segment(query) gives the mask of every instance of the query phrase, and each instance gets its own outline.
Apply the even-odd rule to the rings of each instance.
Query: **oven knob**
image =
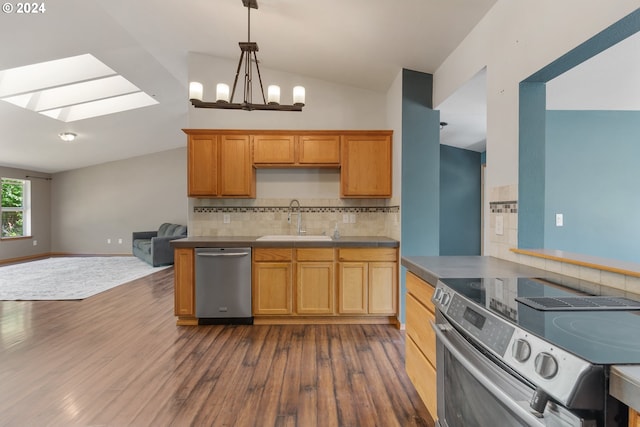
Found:
[[[531,348],[529,344],[526,340],[522,339],[518,339],[513,343],[512,350],[512,355],[518,362],[522,363],[528,360],[531,354]]]
[[[451,298],[450,294],[446,293],[442,294],[441,303],[444,307],[445,306],[450,302]]]
[[[537,354],[535,361],[535,370],[542,378],[547,379],[553,378],[556,374],[558,370],[558,364],[555,358],[551,354],[544,352]]]
[[[440,301],[442,297],[443,291],[441,288],[436,288],[435,291],[433,298],[434,301],[438,302]]]

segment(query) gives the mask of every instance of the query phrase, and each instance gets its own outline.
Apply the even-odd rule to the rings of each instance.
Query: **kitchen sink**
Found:
[[[322,235],[266,235],[260,237],[255,240],[260,241],[330,241],[332,240],[330,236]]]

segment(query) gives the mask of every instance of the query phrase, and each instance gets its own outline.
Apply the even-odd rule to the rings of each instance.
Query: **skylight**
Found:
[[[77,56],[19,67],[0,71],[0,100],[34,111],[61,121],[68,122],[115,113],[157,104],[157,101],[90,54]]]

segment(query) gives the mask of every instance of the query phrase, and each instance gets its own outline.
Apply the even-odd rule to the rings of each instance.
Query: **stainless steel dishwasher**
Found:
[[[196,316],[201,324],[253,324],[251,305],[251,248],[195,248]]]

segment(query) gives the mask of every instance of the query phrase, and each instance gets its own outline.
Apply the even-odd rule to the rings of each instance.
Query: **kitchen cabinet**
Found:
[[[379,131],[377,132],[370,132],[350,133],[342,136],[341,145],[341,198],[390,198],[392,194],[392,140],[390,131]]]
[[[298,323],[329,322],[338,323],[363,322],[372,323],[393,322],[397,313],[397,248],[298,248],[292,249],[270,248],[253,248],[253,303],[255,323]],[[336,281],[336,269],[339,277]]]
[[[333,248],[307,248],[303,249],[296,249],[296,313],[306,315],[317,315],[319,314],[330,315],[335,313],[335,278],[334,255],[335,252]]]
[[[632,408],[630,408],[629,411],[629,427],[640,427],[640,413],[636,411]]]
[[[222,197],[229,198],[255,198],[255,170],[251,163],[251,149],[249,135],[231,134],[220,134],[208,131],[192,130],[184,130],[188,135],[187,149],[188,153],[188,196],[214,198]]]
[[[204,198],[255,198],[256,178],[255,168],[331,168],[340,169],[340,198],[392,198],[392,131],[288,130],[229,130],[183,129],[188,136],[188,196]]]
[[[345,314],[395,315],[397,311],[397,250],[393,248],[340,248],[338,252],[338,289],[338,313]]]
[[[340,135],[303,135],[299,137],[298,150],[298,163],[307,167],[312,165],[321,166],[340,166]]]
[[[292,268],[293,250],[289,248],[255,248],[252,252],[253,259],[252,268],[252,303],[254,315],[289,315],[293,313],[292,294],[293,287],[292,280]]]
[[[295,162],[295,147],[296,135],[275,134],[275,135],[268,134],[266,135],[252,135],[252,150],[253,162],[256,166],[265,165],[293,165]]]
[[[431,300],[435,288],[409,271],[406,276],[407,293],[406,298],[406,345],[405,368],[409,377],[433,418],[435,419],[437,410],[436,388],[437,384],[436,375],[436,338],[429,322],[435,322],[435,308]]]
[[[177,325],[190,325],[197,324],[197,320],[195,317],[195,304],[194,249],[181,248],[174,251],[174,313],[178,318]]]
[[[272,134],[271,133],[251,135],[253,163],[256,167],[279,167],[283,168],[294,167],[340,167],[340,136],[336,134],[306,134],[298,135],[294,130],[282,133]]]

